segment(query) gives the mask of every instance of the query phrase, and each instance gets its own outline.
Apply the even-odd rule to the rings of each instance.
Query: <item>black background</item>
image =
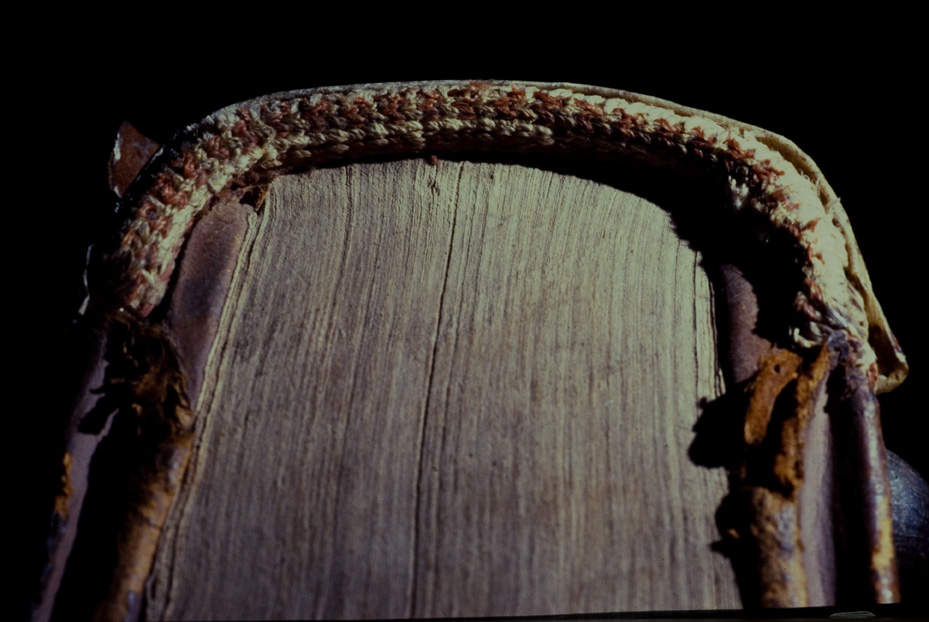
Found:
[[[32,503],[30,474],[39,473],[48,404],[55,403],[64,337],[83,296],[81,278],[86,246],[113,208],[107,188],[107,162],[119,124],[126,119],[157,141],[225,105],[275,91],[356,83],[435,79],[505,79],[593,84],[652,95],[763,127],[793,140],[819,165],[847,210],[881,304],[911,364],[911,375],[899,389],[881,397],[886,444],[927,477],[929,464],[924,437],[925,334],[920,329],[924,277],[925,141],[925,50],[917,37],[915,16],[864,15],[818,20],[793,15],[783,22],[742,20],[716,14],[681,16],[657,5],[641,15],[577,16],[582,7],[561,7],[563,15],[510,20],[484,15],[471,20],[469,7],[455,6],[454,20],[427,12],[404,15],[389,10],[359,24],[363,8],[345,4],[329,15],[289,15],[270,5],[226,18],[178,15],[148,17],[68,15],[55,17],[56,25],[33,35],[6,70],[14,88],[7,95],[7,208],[13,216],[9,239],[7,304],[12,380],[8,433],[18,457],[13,494],[21,499],[22,534],[41,533],[48,512]]]

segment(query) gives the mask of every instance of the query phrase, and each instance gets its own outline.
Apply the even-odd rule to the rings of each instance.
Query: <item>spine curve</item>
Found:
[[[745,126],[684,108],[625,98],[630,94],[521,84],[470,83],[436,83],[399,87],[377,85],[278,94],[223,109],[184,131],[170,148],[162,150],[147,169],[142,187],[132,189],[119,208],[125,216],[118,243],[102,256],[107,283],[117,296],[108,306],[147,316],[161,301],[188,230],[211,198],[242,176],[332,160],[373,155],[408,154],[491,149],[509,151],[582,149],[603,157],[623,156],[649,163],[669,164],[718,177],[728,187],[732,209],[757,211],[773,232],[787,233],[801,250],[803,279],[792,304],[797,316],[789,337],[800,349],[820,346],[834,330],[845,332],[857,347],[858,365],[878,390],[889,390],[906,376],[906,362],[875,299],[838,199],[823,202],[820,185],[794,166],[791,157]]]

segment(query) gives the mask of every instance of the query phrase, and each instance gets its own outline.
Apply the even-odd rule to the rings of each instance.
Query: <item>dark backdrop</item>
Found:
[[[232,23],[176,15],[165,21],[113,16],[108,25],[86,15],[59,17],[55,27],[34,35],[7,70],[16,91],[7,95],[8,194],[14,216],[8,261],[12,376],[9,438],[14,439],[14,494],[22,527],[13,551],[42,536],[49,515],[32,501],[33,478],[43,470],[43,435],[62,372],[62,342],[82,297],[81,277],[86,245],[114,205],[107,189],[106,166],[118,125],[126,119],[157,140],[225,105],[275,91],[353,83],[434,79],[501,79],[585,83],[652,95],[747,122],[787,136],[814,159],[844,203],[887,318],[911,361],[911,375],[896,392],[881,397],[886,444],[927,477],[929,466],[921,432],[926,409],[919,395],[927,381],[924,331],[920,331],[925,245],[921,212],[925,205],[922,103],[916,87],[925,82],[925,50],[915,43],[915,18],[868,15],[849,22],[789,20],[764,26],[736,24],[719,15],[680,17],[656,6],[641,17],[543,18],[535,23],[503,26],[496,20],[442,22],[428,14],[400,16],[394,13],[357,25],[359,7],[345,5],[339,18],[283,15],[269,5],[233,15]],[[23,572],[24,591],[31,579]]]

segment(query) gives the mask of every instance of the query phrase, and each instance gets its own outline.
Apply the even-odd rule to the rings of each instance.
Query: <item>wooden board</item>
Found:
[[[729,561],[710,547],[719,537],[713,513],[727,490],[725,472],[697,466],[686,457],[702,400],[718,397],[723,387],[716,360],[712,292],[698,255],[676,236],[669,215],[655,204],[605,184],[517,165],[415,160],[324,169],[273,181],[261,212],[251,215],[197,404],[199,437],[188,475],[161,542],[148,594],[148,619],[533,615],[631,610],[737,608],[741,605]]]

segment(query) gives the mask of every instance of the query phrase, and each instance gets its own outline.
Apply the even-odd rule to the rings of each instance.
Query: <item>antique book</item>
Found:
[[[231,106],[184,130],[137,171],[154,147],[126,137],[111,169],[120,201],[120,224],[97,244],[88,267],[86,378],[75,402],[37,618],[151,619],[465,617],[814,606],[899,600],[888,475],[875,395],[902,382],[907,365],[880,309],[842,206],[813,162],[785,138],[738,122],[636,94],[574,85],[439,82],[345,87],[278,94]]]

